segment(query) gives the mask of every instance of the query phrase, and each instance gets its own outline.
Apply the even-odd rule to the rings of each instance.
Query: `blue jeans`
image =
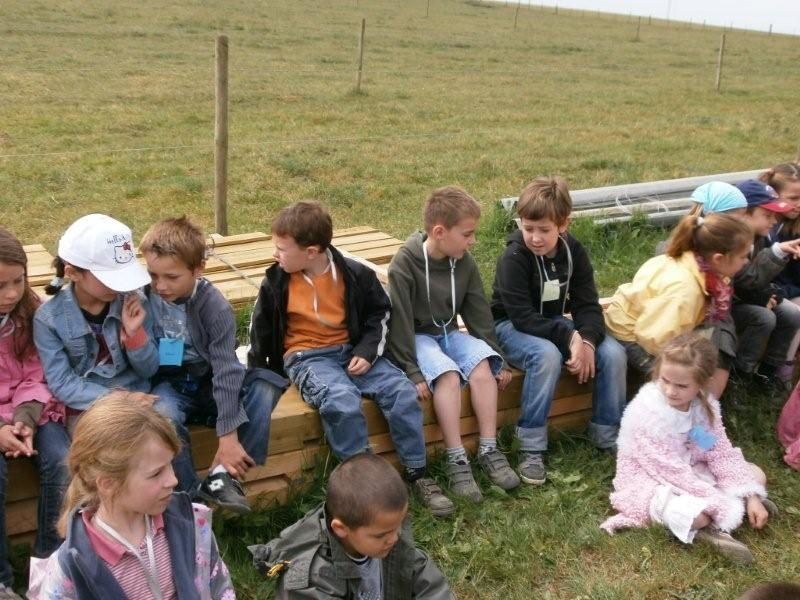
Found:
[[[213,428],[216,418],[216,407],[213,398],[205,386],[200,386],[196,394],[187,394],[177,391],[169,381],[163,381],[155,386],[151,393],[160,397],[153,406],[172,421],[183,443],[182,447],[173,462],[179,490],[194,493],[200,485],[193,460],[187,422],[201,422]],[[282,394],[283,390],[257,377],[252,377],[253,373],[249,372],[239,396],[248,420],[237,428],[239,442],[251,458],[258,464],[264,464],[267,459],[271,414]]]
[[[459,331],[448,333],[446,340],[444,335],[415,334],[415,345],[417,362],[430,390],[434,390],[434,382],[445,373],[453,371],[459,373],[463,387],[467,384],[470,375],[476,366],[484,359],[488,360],[493,375],[497,375],[501,369],[503,362],[501,357],[484,341]]]
[[[38,427],[34,436],[34,447],[38,453],[35,458],[39,473],[39,494],[37,518],[37,531],[33,554],[38,557],[46,557],[56,550],[62,541],[56,530],[56,526],[60,511],[62,499],[69,481],[66,458],[70,443],[65,427],[61,424],[50,421]],[[5,504],[6,497],[7,469],[6,459],[0,453],[0,583],[9,586],[14,582],[8,556],[6,533]]]
[[[329,445],[336,456],[343,460],[369,448],[367,425],[361,407],[362,395],[374,400],[388,423],[392,441],[403,465],[415,469],[426,466],[426,457],[421,408],[417,400],[416,388],[401,370],[380,356],[365,374],[359,376],[347,374],[346,368],[352,358],[352,346],[344,345],[294,352],[286,357],[285,367],[290,379],[297,385],[305,402],[318,410]]]
[[[554,344],[548,340],[520,332],[514,328],[509,319],[496,323],[496,330],[500,343],[512,364],[525,371],[522,395],[522,410],[517,429],[523,451],[546,452],[548,443],[546,423],[565,358]],[[627,362],[625,349],[612,336],[606,336],[596,350],[596,375],[593,383],[592,400],[592,416],[588,431],[591,441],[600,448],[612,448],[615,444],[620,422],[626,403],[626,376]]]

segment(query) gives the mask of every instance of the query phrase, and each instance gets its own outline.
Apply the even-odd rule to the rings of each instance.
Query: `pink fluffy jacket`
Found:
[[[680,433],[677,424],[678,411],[670,406],[655,383],[645,384],[627,407],[622,418],[618,441],[617,469],[610,500],[613,507],[619,512],[605,521],[600,527],[612,534],[620,528],[648,526],[650,519],[649,506],[658,485],[670,485],[676,495],[689,494],[709,501],[705,511],[722,531],[731,531],[740,525],[745,511],[743,498],[754,494],[766,498],[766,489],[755,480],[749,464],[745,460],[740,449],[733,447],[728,438],[721,420],[719,404],[714,398],[710,398],[715,421],[711,425],[699,399],[695,399],[690,406],[692,426],[699,425],[717,439],[709,450],[703,450],[685,433]],[[692,468],[699,463],[704,463],[716,481],[715,485],[698,476]],[[689,462],[684,459],[688,448]]]

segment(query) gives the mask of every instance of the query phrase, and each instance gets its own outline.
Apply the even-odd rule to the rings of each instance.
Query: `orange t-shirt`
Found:
[[[285,354],[302,350],[334,346],[349,343],[349,334],[346,323],[344,282],[341,273],[337,273],[337,278],[334,282],[332,269],[313,278],[299,272],[291,273],[288,289],[287,328],[284,344]],[[316,296],[316,310],[314,305]]]

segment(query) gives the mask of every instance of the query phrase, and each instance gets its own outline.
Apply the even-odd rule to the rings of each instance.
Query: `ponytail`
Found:
[[[705,258],[717,253],[725,255],[741,250],[752,244],[753,238],[753,232],[748,224],[736,217],[723,213],[713,213],[706,216],[695,214],[686,215],[673,230],[667,242],[666,254],[672,258],[676,259],[686,252],[691,251]]]
[[[65,282],[64,280],[65,274],[65,262],[60,257],[56,257],[52,263],[56,274],[50,282],[45,288],[45,293],[48,295],[54,296],[59,293]]]
[[[67,263],[59,257],[57,257],[53,260],[52,265],[55,270],[55,275],[44,289],[46,294],[53,296],[57,295],[65,284],[65,270]],[[77,272],[84,272],[88,270],[72,265],[69,266]]]

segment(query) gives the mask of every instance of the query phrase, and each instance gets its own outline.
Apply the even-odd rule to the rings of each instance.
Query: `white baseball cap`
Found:
[[[59,241],[58,256],[66,262],[76,267],[88,270],[101,282],[115,292],[129,292],[148,284],[151,280],[143,266],[137,261],[130,228],[111,217],[101,214],[89,214],[75,221],[65,232]]]

